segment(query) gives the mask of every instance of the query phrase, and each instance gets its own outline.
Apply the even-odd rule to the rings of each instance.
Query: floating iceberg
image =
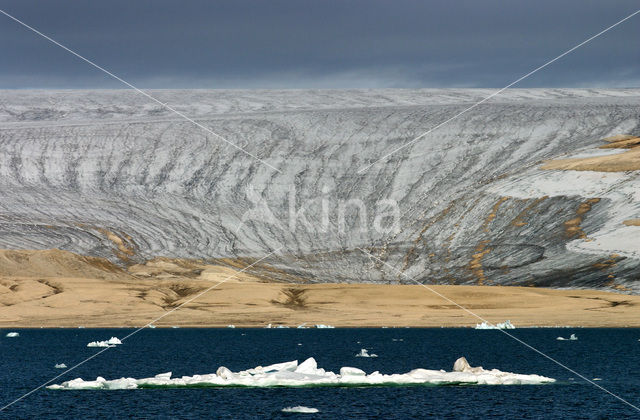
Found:
[[[6,337],[12,338],[15,337],[19,337],[19,333],[17,332],[10,332],[6,334]]]
[[[515,329],[515,326],[509,321],[511,320],[506,320],[505,322],[496,324],[495,325],[489,324],[486,322],[482,322],[481,324],[477,324],[475,328],[475,329],[480,330],[504,329]]]
[[[318,409],[309,407],[301,406],[297,406],[293,407],[287,407],[282,409],[281,411],[287,413],[318,413],[319,411]]]
[[[55,364],[54,368],[59,369],[65,369],[67,368],[66,364],[62,363],[60,364]]]
[[[237,328],[234,326],[236,325],[230,324],[226,326],[228,327],[227,328],[233,329]]]
[[[559,337],[556,338],[556,340],[561,341],[574,341],[578,340],[577,336],[575,334],[571,334],[569,338]]]
[[[365,371],[352,367],[342,367],[338,374],[318,367],[314,358],[309,358],[299,364],[297,360],[271,365],[264,367],[260,366],[243,371],[233,372],[221,365],[215,373],[172,378],[170,372],[143,379],[125,378],[110,380],[100,377],[93,381],[86,381],[80,378],[49,386],[49,389],[65,390],[102,389],[108,390],[121,389],[176,387],[298,387],[321,386],[378,386],[472,384],[481,385],[516,385],[554,383],[555,379],[533,374],[529,375],[505,372],[496,369],[486,370],[481,367],[471,367],[463,356],[456,361],[452,373],[441,370],[415,369],[403,374],[382,374],[377,371],[367,375]]]
[[[116,345],[122,344],[122,342],[116,337],[111,337],[109,340],[105,341],[97,341],[91,342],[87,344],[87,347],[112,347]]]
[[[365,348],[361,349],[359,353],[355,355],[355,357],[359,357],[370,358],[378,357],[377,354],[369,354],[367,349],[363,349]]]
[[[334,326],[322,324],[317,324],[314,326],[318,329],[331,329],[335,328]]]

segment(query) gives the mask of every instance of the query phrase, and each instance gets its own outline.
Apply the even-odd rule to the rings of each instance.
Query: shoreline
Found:
[[[229,281],[172,312],[174,308],[207,289],[201,280],[181,280],[180,285],[191,293],[167,305],[166,294],[175,286],[175,279],[120,282],[78,278],[57,280],[65,288],[62,292],[0,307],[0,328],[128,328],[141,327],[163,315],[168,315],[152,323],[158,328],[227,328],[228,324],[240,328],[259,328],[284,326],[293,329],[302,324],[311,329],[320,324],[343,328],[473,328],[482,321],[420,286],[359,284],[305,284],[265,283],[249,281]],[[494,324],[510,320],[516,328],[640,328],[640,296],[628,295],[592,290],[566,290],[511,286],[430,285],[433,289]],[[13,279],[22,291],[43,286],[40,282],[29,279]]]
[[[269,281],[248,273],[238,273],[233,261],[225,266],[162,258],[123,269],[99,258],[82,256],[59,250],[31,251],[0,251],[0,329],[14,328],[138,328],[152,322],[156,327],[207,328],[224,328],[231,324],[241,328],[263,328],[267,325],[296,327],[302,324],[313,326],[320,324],[343,328],[434,328],[473,327],[485,320],[494,324],[510,320],[515,327],[570,328],[640,328],[640,296],[598,290],[576,289],[550,289],[520,286],[428,285],[430,289],[450,299],[446,300],[421,285],[407,285],[320,283],[284,283]],[[481,319],[460,308],[457,304],[478,315]]]

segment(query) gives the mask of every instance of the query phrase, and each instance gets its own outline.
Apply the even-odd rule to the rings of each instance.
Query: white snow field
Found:
[[[293,387],[316,386],[370,386],[463,384],[474,385],[531,385],[555,382],[555,379],[533,374],[520,374],[500,371],[496,369],[486,370],[481,367],[471,367],[463,356],[455,362],[453,371],[418,369],[402,374],[382,374],[377,371],[369,374],[355,367],[342,367],[337,374],[318,367],[314,358],[309,358],[300,364],[296,361],[285,362],[264,367],[260,366],[240,372],[233,372],[225,367],[219,367],[216,373],[172,378],[171,372],[163,373],[150,378],[123,378],[110,380],[100,377],[93,381],[88,381],[78,378],[55,385],[48,386],[49,389],[64,390],[101,389],[109,390],[120,389],[133,389],[143,387],[224,387],[228,386],[243,387]]]
[[[377,264],[357,249],[361,247],[420,282],[438,283],[531,285],[570,288],[613,288],[612,277],[617,287],[639,292],[635,279],[640,278],[640,227],[621,224],[627,219],[640,218],[639,171],[610,173],[540,170],[543,161],[555,158],[614,153],[596,149],[605,137],[617,134],[640,134],[640,89],[509,89],[361,172],[366,167],[494,91],[473,89],[376,90],[214,91],[158,91],[151,94],[276,168],[278,172],[132,91],[0,91],[0,242],[0,249],[61,249],[104,258],[123,265],[116,242],[130,250],[129,262],[142,262],[155,257],[211,259],[265,256],[275,248],[281,251],[264,262],[274,269],[251,268],[261,276],[287,282],[293,276],[312,282],[356,282],[397,283],[409,280]],[[581,235],[567,235],[566,223],[576,219],[580,206],[592,198],[601,198],[580,216]],[[399,207],[398,224],[391,217],[381,218],[394,202]],[[325,227],[327,221],[333,227],[344,226],[343,234]]]

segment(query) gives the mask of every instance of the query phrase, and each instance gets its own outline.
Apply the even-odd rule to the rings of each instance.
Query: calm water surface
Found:
[[[558,383],[539,386],[448,386],[274,389],[220,388],[186,389],[149,389],[106,391],[55,391],[42,389],[0,413],[0,418],[47,418],[58,419],[81,418],[230,418],[399,418],[581,418],[588,419],[637,418],[640,413],[499,332],[457,329],[147,329],[130,338],[121,346],[108,350],[55,382],[81,377],[85,379],[131,377],[142,378],[169,371],[175,376],[212,373],[222,364],[234,371],[285,361],[315,357],[320,367],[337,372],[341,366],[354,366],[369,372],[402,373],[418,367],[450,370],[457,357],[465,356],[472,365],[521,373],[534,373],[556,378]],[[516,329],[511,333],[589,378],[603,378],[597,383],[636,405],[640,404],[640,329]],[[6,338],[7,329],[0,333],[0,398],[3,406],[63,371],[53,368],[57,362],[72,366],[100,350],[86,347],[87,342],[128,335],[131,329],[21,329],[19,338]],[[298,405],[317,408],[319,414],[290,414],[280,411],[285,407]],[[380,356],[368,359],[353,357],[363,347]],[[567,337],[572,333],[578,334],[579,341],[556,341],[557,336]]]

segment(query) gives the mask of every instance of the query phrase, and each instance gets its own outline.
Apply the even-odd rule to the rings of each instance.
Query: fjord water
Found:
[[[58,391],[42,389],[0,413],[1,418],[384,418],[628,418],[639,414],[635,410],[500,332],[468,329],[235,329],[146,329],[53,382],[58,383],[78,377],[86,379],[131,377],[142,378],[169,371],[175,376],[213,373],[221,365],[234,371],[285,361],[315,357],[320,367],[336,372],[343,366],[359,367],[367,372],[403,373],[415,368],[451,370],[457,357],[465,356],[472,365],[520,373],[534,373],[558,379],[555,384],[520,386],[439,386],[319,388],[286,389],[213,388]],[[637,367],[640,356],[640,329],[543,329],[510,329],[512,334],[589,378],[601,378],[596,383],[636,405],[640,404],[640,373]],[[53,367],[59,362],[72,366],[102,349],[85,347],[88,342],[126,336],[132,329],[19,329],[20,337],[7,338],[3,329],[0,340],[0,399],[4,405],[64,371]],[[304,406],[318,408],[318,414],[282,413],[283,407]],[[363,347],[376,354],[377,358],[354,357]],[[578,341],[556,341],[557,336],[568,337],[572,332],[578,336]]]

